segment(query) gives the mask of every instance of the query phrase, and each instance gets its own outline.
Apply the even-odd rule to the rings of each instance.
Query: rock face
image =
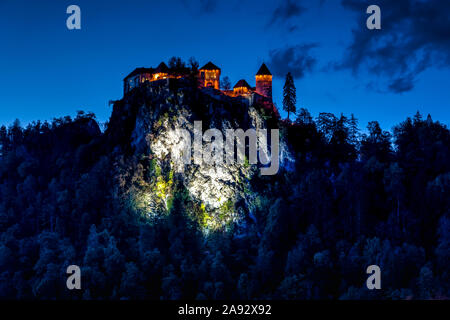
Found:
[[[225,160],[209,164],[195,161],[196,150],[193,144],[199,132],[194,125],[201,120],[202,134],[208,129],[214,129],[225,138],[227,129],[268,129],[268,120],[275,116],[242,98],[230,98],[213,89],[198,89],[187,80],[168,79],[150,83],[129,93],[124,99],[115,103],[108,131],[109,136],[121,141],[122,147],[129,150],[131,161],[141,161],[144,173],[135,192],[136,199],[145,214],[151,217],[166,211],[170,208],[175,186],[174,180],[181,180],[196,213],[196,218],[206,230],[225,228],[235,222],[239,223],[242,217],[250,212],[255,194],[251,191],[250,180],[259,172],[257,164],[250,164],[246,158],[243,164],[237,163],[227,163]],[[220,158],[221,154],[214,147],[217,142],[216,138],[209,141],[202,141],[202,148],[212,148],[212,155]],[[289,152],[282,140],[280,144],[281,162],[289,157]],[[182,131],[186,136],[179,135]]]

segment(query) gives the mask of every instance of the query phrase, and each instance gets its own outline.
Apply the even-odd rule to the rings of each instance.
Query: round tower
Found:
[[[268,98],[272,101],[272,75],[266,65],[265,66],[264,62],[258,71],[255,77],[256,79],[256,93],[257,93]]]

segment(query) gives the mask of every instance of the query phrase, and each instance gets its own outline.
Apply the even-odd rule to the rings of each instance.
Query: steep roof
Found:
[[[234,87],[235,88],[241,87],[245,87],[249,89],[251,89],[250,85],[245,81],[247,80],[242,79],[238,81]]]
[[[163,62],[161,62],[156,69],[155,72],[160,73],[169,73],[169,69],[167,65]]]
[[[266,63],[263,63],[258,71],[256,75],[272,75],[269,70],[265,64]]]
[[[147,73],[151,74],[155,71],[154,70],[153,68],[148,68],[140,67],[142,68],[137,68],[134,70],[127,76],[123,79],[125,80],[129,78],[140,74],[144,74]]]
[[[220,71],[221,69],[215,65],[210,61],[201,68],[198,70],[218,70]]]

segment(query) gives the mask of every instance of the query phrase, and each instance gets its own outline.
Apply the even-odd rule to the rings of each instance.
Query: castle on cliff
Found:
[[[267,66],[263,63],[259,69],[255,76],[255,87],[251,87],[246,80],[242,79],[237,82],[233,88],[221,88],[220,76],[222,70],[210,61],[198,70],[198,85],[202,88],[211,88],[216,90],[220,90],[223,94],[233,97],[244,96],[244,97],[256,94],[271,102],[272,102],[272,75]],[[147,82],[151,82],[171,78],[183,78],[189,76],[191,69],[186,67],[176,68],[170,68],[162,61],[157,68],[137,68],[126,77],[124,79],[124,92],[125,94]]]

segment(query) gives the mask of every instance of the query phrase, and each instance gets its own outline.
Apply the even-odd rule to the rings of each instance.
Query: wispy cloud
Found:
[[[362,17],[358,21],[358,27],[354,29],[351,43],[347,48],[343,60],[337,64],[337,69],[350,69],[356,75],[362,71],[366,71],[376,76],[385,90],[395,93],[400,93],[412,90],[419,75],[424,71],[434,66],[443,67],[450,67],[450,0],[398,0],[394,1],[388,0],[378,0],[377,4],[381,8],[382,30],[368,30],[365,26],[365,20],[369,15],[361,15],[370,3],[365,0],[342,0],[342,6],[357,13]]]
[[[215,11],[216,8],[218,3],[218,0],[200,0],[200,6],[202,11],[207,13],[211,13],[211,12]]]
[[[282,24],[286,24],[289,20],[293,18],[298,17],[308,10],[303,6],[301,4],[299,0],[295,1],[296,0],[282,0],[281,4],[275,8],[267,25],[269,26],[277,23]],[[292,29],[292,26],[289,28]]]

